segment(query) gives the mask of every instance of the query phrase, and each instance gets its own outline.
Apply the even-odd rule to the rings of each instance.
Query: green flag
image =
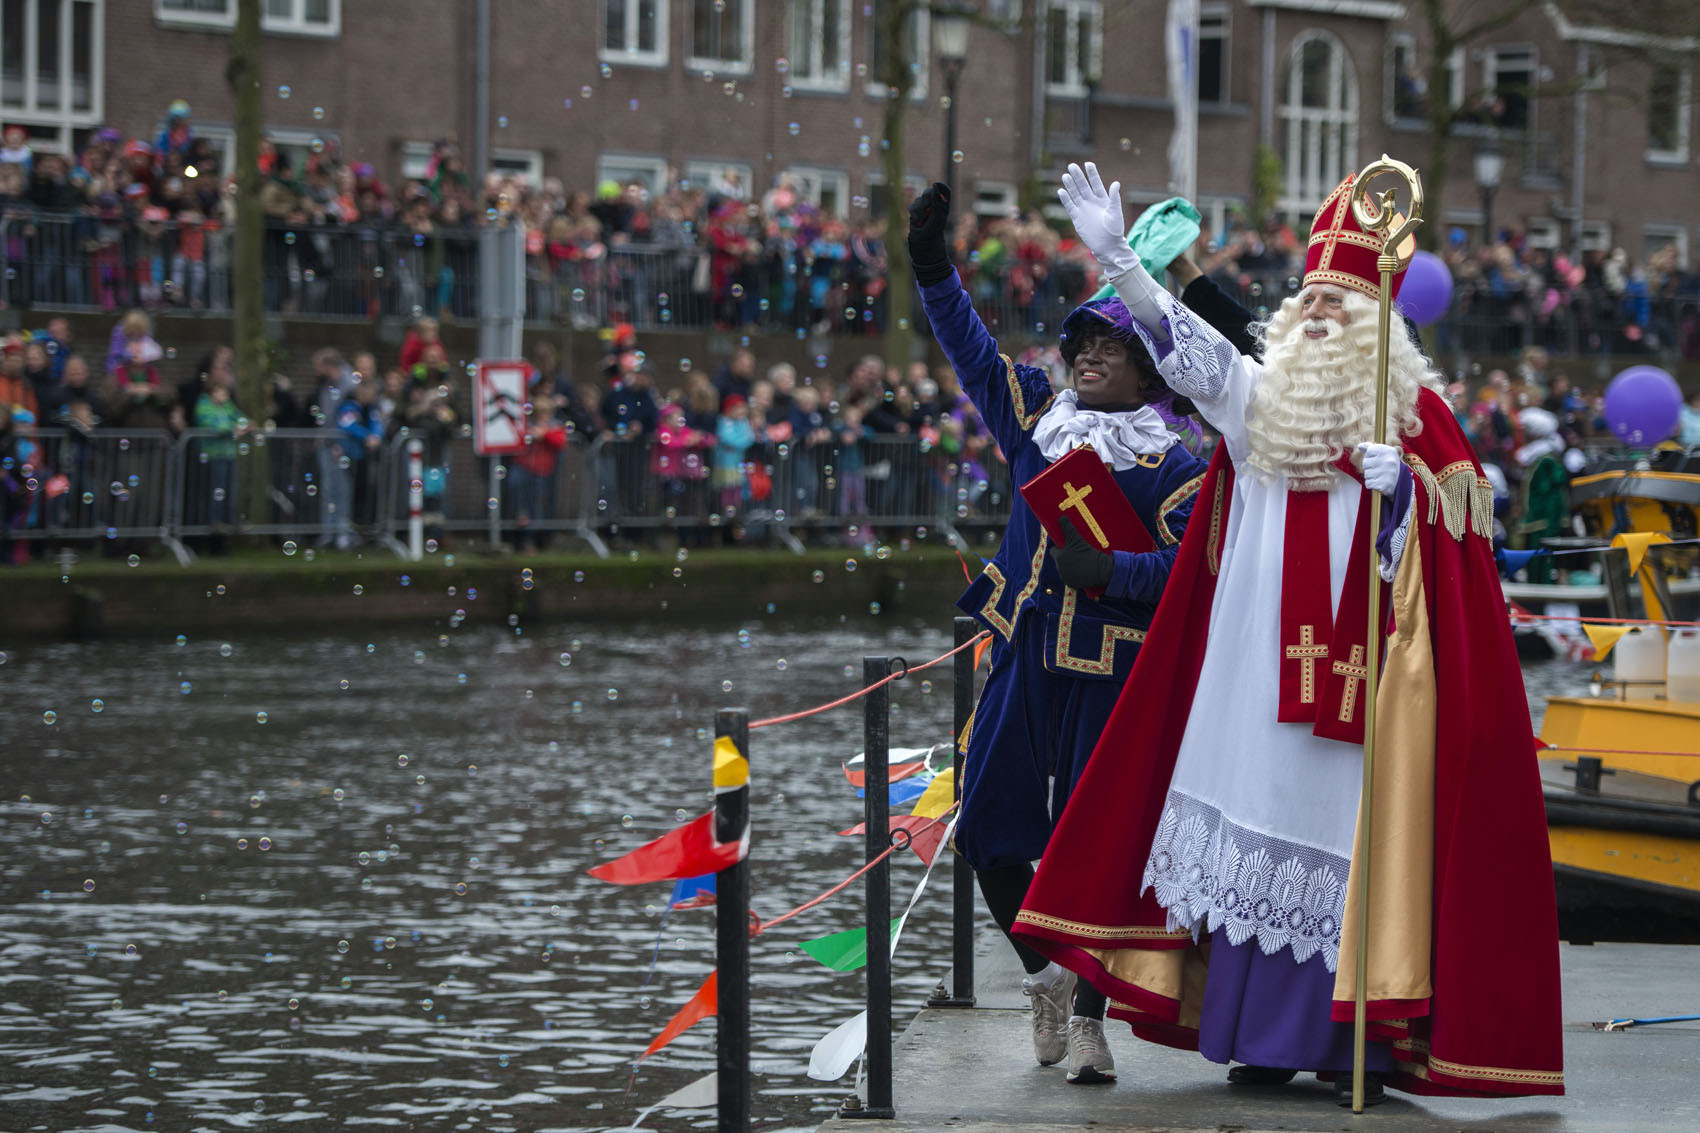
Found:
[[[834,970],[844,972],[853,971],[866,965],[867,959],[867,935],[865,926],[802,942],[800,947],[824,965]],[[903,918],[899,917],[891,920],[891,930],[895,935]]]

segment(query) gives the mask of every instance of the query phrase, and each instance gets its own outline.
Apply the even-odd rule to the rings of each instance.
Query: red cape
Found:
[[[1421,909],[1432,930],[1425,965],[1426,997],[1370,1000],[1370,1037],[1393,1042],[1398,1071],[1389,1085],[1417,1094],[1472,1096],[1563,1093],[1557,918],[1544,808],[1526,697],[1490,545],[1491,498],[1469,446],[1444,400],[1424,389],[1418,406],[1424,429],[1402,440],[1417,477],[1412,534],[1421,559],[1421,589],[1411,611],[1427,609],[1421,696],[1433,705],[1432,783],[1432,858],[1432,909]],[[1208,953],[1187,934],[1168,931],[1165,911],[1140,885],[1195,694],[1232,494],[1233,470],[1219,446],[1207,473],[1158,612],[1120,700],[1043,857],[1014,931],[1035,949],[1080,973],[1112,999],[1111,1015],[1128,1020],[1137,1036],[1168,1045],[1197,1048],[1196,998]],[[1354,1004],[1336,988],[1333,1018],[1350,1021]],[[1375,866],[1378,879],[1385,840],[1378,792]],[[1371,919],[1371,981],[1378,971],[1378,919]],[[1106,861],[1121,871],[1106,884],[1082,885],[1081,878],[1102,879]],[[1383,685],[1382,703],[1401,686]],[[1340,965],[1352,963],[1343,941]],[[1383,908],[1372,894],[1372,918]]]

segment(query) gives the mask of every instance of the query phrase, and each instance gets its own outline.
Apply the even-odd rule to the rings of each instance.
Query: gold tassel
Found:
[[[1405,458],[1418,480],[1422,483],[1428,502],[1427,523],[1431,525],[1437,521],[1440,504],[1440,492],[1439,485],[1434,475],[1422,459],[1414,454],[1407,453]]]
[[[1471,526],[1476,535],[1491,539],[1493,519],[1493,491],[1491,483],[1484,477],[1478,477],[1472,499]]]

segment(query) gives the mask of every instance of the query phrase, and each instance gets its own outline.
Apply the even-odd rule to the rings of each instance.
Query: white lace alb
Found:
[[[1155,409],[1145,405],[1133,410],[1107,412],[1080,407],[1076,392],[1071,389],[1059,392],[1034,427],[1034,440],[1047,462],[1054,462],[1082,444],[1090,444],[1101,458],[1117,472],[1136,466],[1138,457],[1164,453],[1179,439]]]
[[[1289,947],[1300,964],[1320,952],[1329,971],[1336,970],[1349,861],[1334,854],[1239,826],[1223,818],[1218,809],[1172,789],[1168,795],[1141,885],[1166,909],[1169,931],[1226,930],[1229,941],[1236,946],[1254,937],[1267,956]]]

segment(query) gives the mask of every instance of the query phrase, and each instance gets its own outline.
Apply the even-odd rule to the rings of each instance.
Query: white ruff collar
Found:
[[[1080,407],[1076,392],[1071,389],[1058,393],[1035,427],[1034,438],[1047,462],[1053,462],[1083,444],[1090,444],[1104,461],[1117,471],[1133,467],[1138,457],[1163,453],[1180,439],[1168,427],[1163,418],[1149,405],[1132,410],[1107,412]]]

